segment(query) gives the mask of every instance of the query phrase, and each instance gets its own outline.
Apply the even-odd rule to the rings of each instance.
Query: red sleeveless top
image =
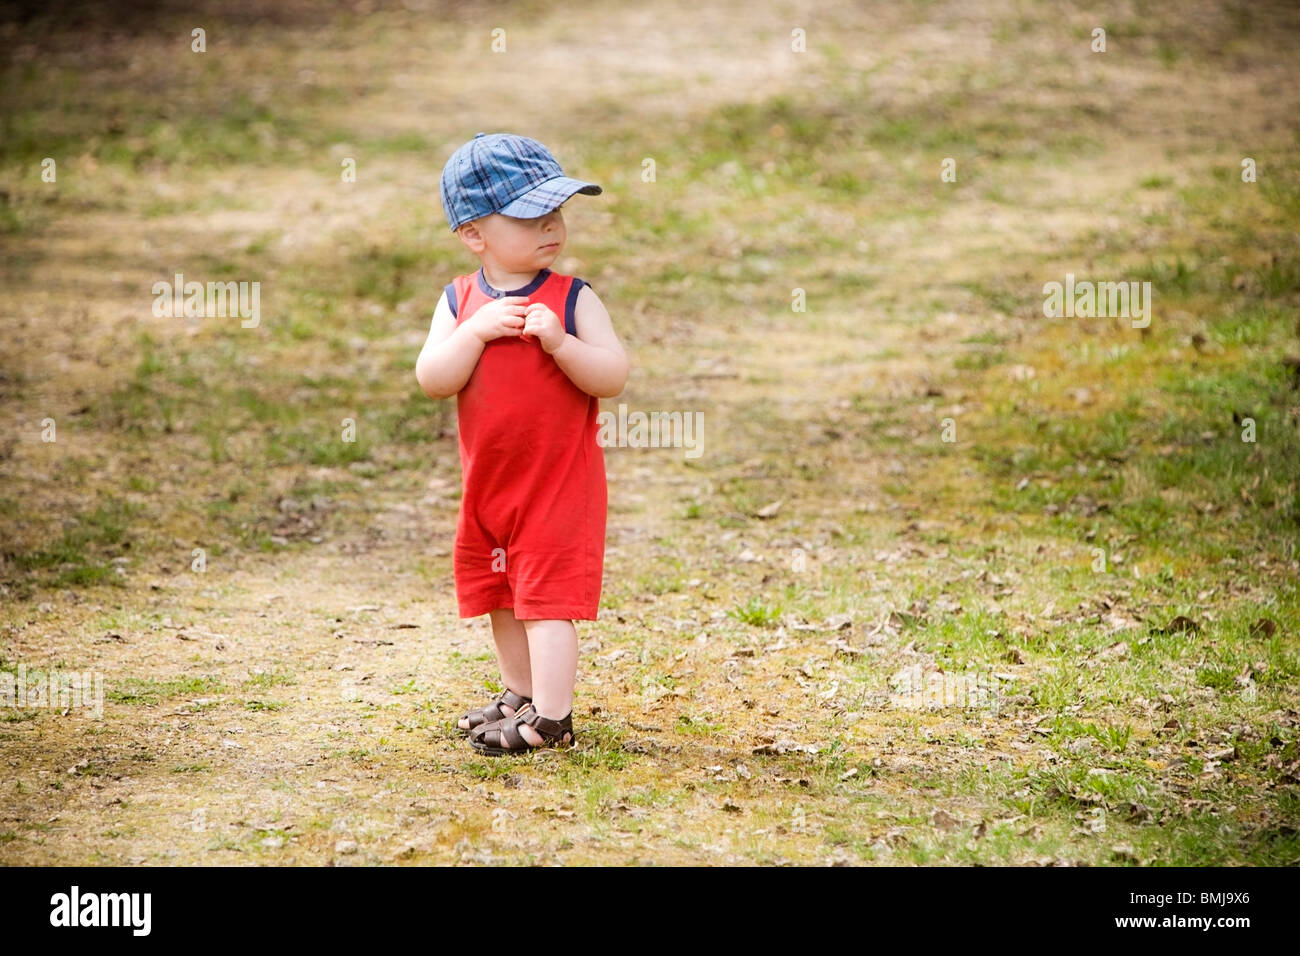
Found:
[[[603,573],[607,494],[604,454],[597,440],[599,401],[575,385],[533,335],[497,338],[485,344],[477,365],[457,397],[458,439],[464,488],[453,556],[459,616],[469,618],[499,607],[512,607],[518,619],[596,619]],[[481,270],[457,277],[447,288],[448,301],[458,326],[490,299],[517,294],[548,305],[575,336],[574,306],[584,280],[543,269],[526,287],[505,291],[492,289]]]

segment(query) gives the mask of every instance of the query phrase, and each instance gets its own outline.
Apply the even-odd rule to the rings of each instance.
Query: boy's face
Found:
[[[489,256],[494,264],[511,271],[520,272],[548,267],[554,262],[563,248],[566,238],[566,228],[560,207],[540,217],[522,219],[495,213],[464,225],[460,231],[461,238],[470,249],[480,256]]]

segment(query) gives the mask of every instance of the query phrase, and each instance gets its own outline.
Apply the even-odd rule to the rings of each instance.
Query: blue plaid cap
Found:
[[[453,232],[466,222],[496,213],[519,218],[535,218],[552,211],[577,192],[596,196],[603,191],[600,186],[565,176],[559,164],[545,146],[531,138],[512,134],[479,132],[450,157],[442,172],[440,188],[443,207]]]

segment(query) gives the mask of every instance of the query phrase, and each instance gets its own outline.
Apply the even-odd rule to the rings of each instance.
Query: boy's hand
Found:
[[[501,337],[523,335],[526,296],[505,296],[488,302],[479,307],[471,318],[465,323],[480,340],[485,343]]]
[[[536,337],[547,354],[551,354],[563,344],[566,333],[555,312],[543,303],[536,302],[529,305],[524,312],[525,320],[523,331]]]

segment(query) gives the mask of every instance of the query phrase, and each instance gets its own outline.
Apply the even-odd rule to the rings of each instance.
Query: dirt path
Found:
[[[1110,600],[1106,629],[1143,626],[1150,609],[1123,601],[1124,582],[1080,595],[1052,577],[1087,548],[989,509],[987,478],[971,455],[934,453],[942,420],[995,413],[969,358],[1033,346],[1036,305],[991,306],[1097,255],[1182,248],[1178,207],[1169,190],[1139,190],[1144,176],[1192,181],[1294,125],[1295,87],[1258,30],[1200,70],[1152,57],[1166,43],[1195,57],[1229,19],[1214,7],[1113,46],[1104,70],[1086,51],[1090,17],[1030,18],[1015,4],[860,10],[852,4],[741,21],[727,9],[662,3],[506,20],[511,44],[538,51],[488,63],[472,31],[448,28],[433,13],[378,13],[347,33],[319,34],[309,22],[221,48],[223,76],[265,72],[253,100],[271,102],[274,78],[331,84],[338,96],[303,115],[356,133],[303,159],[143,173],[85,158],[66,161],[66,198],[15,239],[7,277],[4,412],[19,434],[4,462],[7,534],[27,549],[59,536],[58,515],[90,512],[109,492],[140,504],[122,586],[12,588],[0,634],[3,661],[99,670],[109,691],[102,718],[15,711],[2,727],[11,784],[0,790],[0,863],[801,863],[1129,860],[1092,830],[1088,803],[1035,816],[1025,772],[1051,775],[1058,759],[1035,729],[1051,710],[1025,691],[1067,659],[1022,652],[1086,603]],[[529,126],[530,134],[574,144],[565,169],[609,161],[594,130],[603,116],[610,139],[659,158],[659,190],[634,201],[690,212],[680,243],[649,236],[595,202],[574,212],[566,270],[592,278],[636,360],[628,392],[604,406],[704,412],[706,454],[692,462],[678,449],[607,449],[611,507],[602,620],[579,625],[578,751],[497,762],[476,759],[452,726],[493,676],[487,621],[456,618],[448,555],[457,510],[454,430],[410,450],[423,464],[407,468],[392,442],[376,449],[373,467],[273,465],[240,458],[241,425],[229,425],[224,460],[185,419],[154,441],[126,446],[98,409],[140,370],[133,341],[145,329],[166,355],[190,354],[198,375],[267,382],[268,403],[299,401],[279,370],[371,381],[369,397],[405,402],[409,374],[445,264],[391,308],[359,295],[329,334],[281,335],[286,321],[314,321],[302,276],[349,273],[359,249],[448,242],[435,205],[441,160],[467,130]],[[651,137],[728,122],[727,105],[785,96],[824,95],[832,131],[845,104],[907,122],[843,163],[872,185],[856,197],[768,187],[723,162],[705,174]],[[226,258],[283,290],[257,338],[150,317],[140,291],[178,265]],[[997,618],[978,639],[1011,643],[992,670],[1016,682],[1001,710],[908,710],[891,697],[890,675],[945,659],[944,627],[976,611]],[[260,503],[255,529],[288,543],[264,553],[213,525],[214,506],[242,479]],[[427,136],[435,151],[394,151],[363,160],[356,190],[335,182],[339,161],[378,137]],[[88,55],[84,84],[158,48],[156,35]],[[1134,690],[1135,762],[1166,715]],[[327,431],[361,399],[344,391],[338,407],[304,413]],[[630,281],[676,264],[682,272],[641,297]],[[61,420],[60,443],[43,446],[34,425],[49,413]],[[772,183],[791,158],[773,121]],[[1188,784],[1151,767],[1175,807]],[[633,195],[639,170],[622,170],[609,192]],[[959,183],[940,182],[939,162],[958,152]],[[811,52],[792,57],[789,30],[803,24]],[[786,311],[792,287],[807,287],[808,312]],[[192,547],[211,549],[204,573],[188,571]],[[154,82],[183,79],[187,64],[161,65]],[[996,373],[1015,383],[1035,373],[1014,361]],[[331,336],[357,342],[342,369]],[[400,315],[382,335],[347,330]],[[1003,143],[988,134],[1002,116],[1012,129]],[[166,371],[151,388],[180,388]],[[966,104],[945,118],[944,96]]]

